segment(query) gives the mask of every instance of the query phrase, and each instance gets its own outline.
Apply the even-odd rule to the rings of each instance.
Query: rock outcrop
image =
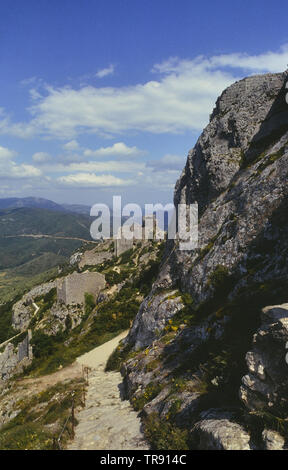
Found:
[[[195,447],[201,450],[251,450],[250,441],[251,441],[251,437],[243,427],[235,422],[231,421],[233,417],[232,413],[222,412],[218,413],[217,410],[207,410],[209,411],[201,414],[201,421],[195,424],[192,430],[192,434]]]
[[[30,345],[31,333],[32,332],[28,331],[23,340],[20,336],[20,341],[15,346],[11,341],[6,345],[4,351],[0,355],[0,386],[2,381],[6,381],[12,377],[16,374],[22,372],[24,367],[28,366],[31,362],[33,357],[32,348]]]
[[[285,100],[286,73],[250,77],[235,83],[225,91],[217,101],[210,122],[199,138],[193,150],[189,152],[186,165],[175,187],[175,204],[181,203],[190,204],[197,202],[201,216],[199,222],[199,249],[192,251],[179,251],[176,242],[168,244],[163,266],[150,295],[150,301],[157,291],[163,289],[173,289],[176,285],[186,292],[190,293],[197,305],[214,298],[218,290],[223,305],[223,297],[228,295],[231,300],[248,285],[258,290],[261,284],[276,284],[274,299],[285,301],[284,293],[287,287],[288,264],[283,261],[287,255],[287,230],[286,216],[288,205],[287,171],[288,167],[288,106]],[[137,321],[138,335],[133,327],[130,341],[140,343],[146,317],[156,316],[157,305],[138,314]]]
[[[248,370],[248,374],[243,377],[240,389],[240,398],[248,409],[253,410],[265,410],[277,413],[281,411],[285,414],[288,408],[288,363],[286,357],[287,351],[286,347],[288,343],[288,304],[284,304],[264,308],[261,316],[262,322],[260,327],[253,337],[252,350],[246,354],[246,359]]]
[[[175,203],[193,204],[197,202],[199,206],[199,249],[192,251],[181,251],[176,241],[167,242],[160,272],[149,295],[142,304],[123,348],[134,351],[133,356],[122,368],[127,395],[146,416],[156,415],[165,422],[170,420],[174,425],[191,429],[195,448],[230,449],[284,448],[287,443],[287,388],[288,366],[285,361],[287,334],[288,266],[288,185],[288,106],[285,99],[286,72],[252,77],[237,82],[222,93],[211,116],[210,122],[188,155],[187,163],[175,188]],[[210,409],[218,409],[217,416],[206,418]],[[183,409],[190,411],[183,416]]]
[[[35,312],[35,308],[33,307],[33,303],[36,297],[42,296],[50,292],[54,288],[56,287],[56,281],[51,281],[51,282],[39,285],[32,289],[26,294],[17,302],[13,305],[12,310],[12,325],[16,330],[25,331],[28,327],[31,319]]]

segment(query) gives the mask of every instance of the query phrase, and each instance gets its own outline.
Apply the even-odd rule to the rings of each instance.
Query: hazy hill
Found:
[[[0,210],[0,304],[31,286],[36,282],[43,281],[54,273],[54,269],[60,264],[65,263],[72,253],[87,241],[91,240],[89,229],[92,219],[87,215],[65,212],[58,210],[49,210],[42,208],[19,207],[21,208]],[[40,274],[43,278],[39,279]]]
[[[0,198],[0,210],[3,209],[29,208],[33,208],[46,209],[61,212],[71,212],[89,215],[90,213],[90,206],[86,205],[76,204],[58,204],[53,201],[43,198],[29,197],[21,198]]]
[[[89,216],[71,213],[59,213],[58,211],[34,208],[25,208],[0,210],[0,237],[16,235],[32,234],[36,235],[43,234],[59,236],[77,237],[89,240],[90,238],[89,228],[91,224],[91,220]]]
[[[62,206],[50,200],[45,199],[43,198],[28,197],[24,198],[4,198],[0,199],[0,209],[8,209],[21,208],[25,207],[32,208],[48,209],[56,211],[62,211],[64,210]]]

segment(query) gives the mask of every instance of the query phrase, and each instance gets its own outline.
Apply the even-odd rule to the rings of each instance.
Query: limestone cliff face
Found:
[[[287,424],[287,384],[288,366],[285,360],[287,336],[287,306],[263,308],[269,305],[279,305],[288,301],[288,184],[288,105],[285,101],[287,72],[246,78],[232,85],[218,98],[209,123],[188,156],[186,165],[175,187],[175,203],[199,203],[199,249],[192,251],[180,251],[176,242],[168,242],[158,277],[150,293],[141,306],[125,344],[134,350],[147,349],[125,363],[122,369],[127,396],[136,404],[142,403],[145,417],[155,412],[161,421],[172,420],[173,425],[190,429],[194,448],[235,449],[282,448],[288,437]],[[282,435],[277,432],[283,424]]]
[[[142,347],[155,337],[155,331],[161,329],[161,324],[154,321],[162,301],[161,289],[172,289],[176,286],[192,295],[196,307],[211,300],[216,308],[220,296],[223,307],[223,297],[233,299],[249,285],[257,290],[261,284],[268,297],[263,299],[263,305],[278,302],[281,298],[284,302],[288,276],[287,251],[287,229],[288,187],[287,183],[288,161],[288,106],[285,100],[287,73],[250,77],[235,83],[222,93],[211,116],[210,122],[201,135],[193,149],[189,152],[186,165],[175,187],[175,204],[180,203],[190,204],[198,201],[200,214],[199,229],[199,249],[187,252],[178,250],[177,244],[172,243],[168,246],[161,271],[148,299],[141,309],[130,334],[130,342]],[[274,288],[268,288],[269,283],[274,284]],[[170,318],[169,310],[166,318]]]
[[[283,412],[286,416],[288,407],[288,358],[287,354],[288,336],[288,304],[281,304],[283,305],[270,306],[263,309],[261,317],[261,325],[253,337],[251,350],[246,353],[246,361],[248,370],[246,375],[242,378],[242,382],[239,393],[240,398],[248,409],[253,410],[259,410],[264,409],[272,411],[276,413]]]

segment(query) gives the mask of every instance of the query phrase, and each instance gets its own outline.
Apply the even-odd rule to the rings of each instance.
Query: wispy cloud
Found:
[[[115,187],[131,185],[132,181],[119,178],[112,175],[97,175],[94,173],[78,173],[72,174],[66,176],[62,176],[57,179],[57,182],[65,185],[71,187],[83,187],[85,188],[91,186],[96,188],[99,187]]]
[[[104,172],[127,173],[127,174],[141,171],[145,169],[145,162],[125,161],[119,161],[109,160],[107,161],[92,161],[72,162],[68,164],[63,163],[49,164],[43,167],[43,171],[44,170],[50,173],[56,173],[79,172]]]
[[[67,151],[75,151],[79,149],[80,147],[78,142],[76,142],[78,141],[74,139],[68,142],[63,145],[63,149]]]
[[[5,180],[22,179],[39,177],[43,173],[39,169],[32,165],[23,163],[18,164],[13,160],[17,155],[17,153],[5,147],[0,146],[0,180],[5,179]]]
[[[84,156],[87,157],[107,157],[105,156],[112,157],[110,156],[117,157],[126,157],[137,156],[145,154],[145,152],[139,149],[135,146],[129,147],[125,143],[121,142],[117,142],[110,146],[106,147],[102,147],[98,149],[93,150],[89,149],[84,149]]]
[[[108,67],[100,70],[94,75],[98,78],[103,78],[109,75],[113,75],[114,74],[115,66],[112,64]]]
[[[288,45],[285,45],[275,52],[267,52],[257,55],[249,55],[244,53],[224,54],[215,55],[210,57],[200,56],[192,59],[182,60],[176,57],[155,65],[153,71],[155,79],[139,84],[123,87],[106,87],[84,86],[79,89],[68,87],[46,87],[41,95],[34,90],[33,105],[30,109],[33,118],[28,122],[15,123],[2,111],[0,118],[0,133],[7,133],[21,137],[30,137],[36,134],[57,138],[74,140],[78,134],[89,133],[113,137],[128,132],[171,133],[198,132],[206,125],[217,96],[230,84],[248,74],[263,72],[273,72],[286,70],[288,61]],[[100,78],[114,71],[113,65],[98,72]]]
[[[161,172],[166,170],[179,171],[182,169],[185,163],[185,158],[178,155],[166,154],[161,158],[157,160],[152,160],[147,162],[146,166],[155,170],[153,171]]]
[[[37,163],[44,163],[48,162],[52,160],[52,156],[49,153],[45,152],[37,152],[32,155],[32,160]]]

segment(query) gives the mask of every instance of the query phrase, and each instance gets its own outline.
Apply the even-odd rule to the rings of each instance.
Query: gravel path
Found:
[[[122,450],[149,449],[149,445],[146,443],[140,428],[141,426],[140,420],[128,401],[122,401],[120,397],[119,385],[123,382],[119,372],[104,372],[105,365],[109,356],[121,340],[127,335],[127,331],[117,337],[86,354],[78,358],[77,362],[83,365],[88,366],[92,369],[89,374],[89,382],[86,399],[86,407],[76,415],[78,422],[74,441],[68,446],[68,450]]]

